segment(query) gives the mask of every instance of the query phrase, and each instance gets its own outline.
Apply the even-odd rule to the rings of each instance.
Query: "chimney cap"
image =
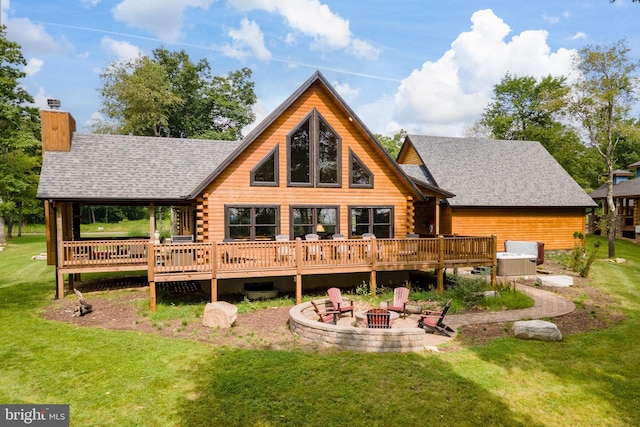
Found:
[[[48,100],[47,98],[47,104],[50,109],[52,109],[56,110],[60,108],[61,104],[60,100],[58,99],[49,98]]]

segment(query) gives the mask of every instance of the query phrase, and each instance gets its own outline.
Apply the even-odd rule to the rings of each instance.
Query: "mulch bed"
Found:
[[[93,311],[85,316],[73,316],[77,300],[75,295],[54,301],[41,313],[46,319],[70,323],[84,327],[93,327],[149,333],[171,338],[196,340],[218,345],[255,349],[277,349],[288,350],[314,348],[300,342],[288,329],[289,307],[277,307],[258,310],[245,314],[239,314],[235,326],[228,329],[213,329],[202,326],[200,322],[192,321],[185,325],[179,320],[154,322],[144,315],[143,307],[149,302],[146,277],[108,280],[83,284],[79,286],[85,298],[93,307]],[[580,278],[558,266],[551,263],[545,263],[542,268],[554,274],[565,274],[574,276],[574,287],[549,289],[575,302],[577,307],[573,313],[552,319],[564,336],[605,329],[624,321],[624,317],[611,297],[590,285],[587,279]],[[511,322],[473,325],[462,327],[455,342],[447,351],[453,351],[459,346],[469,346],[483,344],[500,337],[512,336]],[[183,298],[205,298],[198,286],[190,281],[171,284],[162,284],[162,291],[179,300]],[[108,292],[125,289],[129,292]],[[528,284],[533,284],[531,279]]]

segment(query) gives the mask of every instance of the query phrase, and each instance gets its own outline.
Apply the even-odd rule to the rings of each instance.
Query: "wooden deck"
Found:
[[[414,239],[331,240],[311,241],[298,240],[286,242],[267,241],[154,244],[144,240],[102,241],[63,241],[62,263],[58,270],[58,292],[62,295],[63,275],[72,273],[147,270],[151,289],[152,308],[155,308],[155,283],[184,280],[211,280],[212,300],[217,299],[217,279],[281,276],[295,276],[297,280],[296,300],[301,301],[301,275],[364,272],[371,273],[371,289],[375,290],[376,271],[421,270],[435,269],[439,274],[446,268],[482,265],[494,266],[496,262],[496,237],[440,237]],[[438,286],[442,290],[441,277]]]

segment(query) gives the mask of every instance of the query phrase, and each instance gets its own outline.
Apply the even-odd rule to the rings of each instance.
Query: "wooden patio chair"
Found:
[[[402,317],[406,317],[407,313],[406,306],[408,302],[409,289],[405,287],[398,287],[394,289],[394,298],[387,300],[387,310],[398,312]]]
[[[336,258],[350,258],[351,253],[351,249],[350,245],[346,244],[337,244],[335,247]],[[337,233],[332,235],[332,239],[336,241],[346,241],[346,237],[342,234]]]
[[[343,300],[340,289],[334,287],[327,290],[328,294],[334,309],[341,314],[351,312],[351,317],[355,316],[354,315],[354,302],[349,300]]]
[[[442,322],[451,306],[451,298],[446,304],[442,312],[438,312],[426,310],[424,314],[421,314],[418,323],[418,327],[424,329],[428,332],[437,332],[443,335],[451,337],[449,336],[456,331]]]
[[[278,245],[276,250],[277,256],[277,261],[281,261],[286,260],[290,258],[295,261],[295,248],[288,244],[286,245]],[[289,235],[281,234],[275,236],[275,240],[278,242],[289,242],[290,240]]]
[[[320,260],[325,258],[324,252],[321,245],[317,244],[318,245],[311,245],[307,246],[307,253],[308,259],[314,258]],[[319,241],[319,235],[314,233],[310,233],[305,235],[305,241]]]
[[[390,314],[388,310],[381,308],[373,308],[366,312],[367,318],[367,328],[371,328],[388,329],[391,327]]]
[[[340,312],[336,310],[328,310],[324,302],[320,303],[316,303],[316,302],[312,300],[311,303],[313,307],[315,312],[318,316],[318,321],[325,323],[330,323],[336,325]],[[323,308],[320,307],[319,304],[322,304]]]

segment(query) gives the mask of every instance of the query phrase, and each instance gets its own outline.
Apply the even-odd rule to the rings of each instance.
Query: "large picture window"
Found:
[[[393,207],[350,207],[350,216],[351,226],[349,232],[351,237],[357,237],[361,236],[365,233],[372,233],[378,238],[389,238],[393,236]]]
[[[279,234],[279,208],[274,206],[228,206],[226,209],[226,237],[237,240],[273,240],[276,234]]]
[[[297,206],[291,206],[291,214],[292,234],[293,238],[299,237],[303,238],[307,234],[313,233],[317,234],[322,238],[329,238],[334,234],[339,232],[338,223],[338,207],[319,207]]]
[[[318,111],[314,109],[288,136],[288,184],[294,186],[340,187],[340,164],[341,140],[339,136],[320,115]]]

